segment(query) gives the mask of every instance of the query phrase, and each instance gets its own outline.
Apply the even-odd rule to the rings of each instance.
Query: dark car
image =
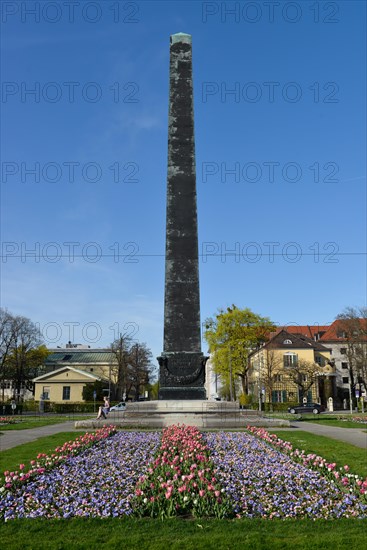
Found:
[[[288,408],[288,412],[292,414],[296,414],[308,413],[319,414],[325,410],[325,408],[321,405],[317,403],[307,403],[305,404],[301,404],[291,407]]]

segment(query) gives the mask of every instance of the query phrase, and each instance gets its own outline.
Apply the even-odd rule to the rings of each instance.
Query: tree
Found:
[[[292,381],[298,386],[299,392],[299,400],[302,401],[304,397],[308,398],[307,397],[308,392],[316,381],[320,370],[320,366],[313,362],[301,359],[289,366],[287,368],[287,372],[288,378]]]
[[[235,397],[236,386],[233,382],[236,376],[240,379],[243,393],[248,394],[248,382],[247,378],[249,366],[248,357],[249,353],[254,350],[262,343],[266,340],[269,333],[275,330],[275,327],[269,318],[260,316],[249,309],[240,309],[233,305],[225,311],[221,310],[214,318],[208,318],[205,322],[205,331],[204,336],[209,346],[210,351],[215,372],[221,375],[225,380],[229,381],[230,393]]]
[[[131,344],[131,338],[125,334],[126,335],[122,335],[111,344],[111,349],[115,360],[111,365],[111,394],[110,398],[120,400],[127,399],[131,386],[128,379],[128,372],[129,352]]]
[[[94,401],[94,392],[96,392],[96,400],[99,401],[103,401],[103,398],[105,394],[103,390],[106,388],[106,382],[103,382],[99,380],[97,380],[93,383],[88,383],[83,387],[82,396],[84,401],[89,402]]]
[[[153,384],[149,384],[148,386],[150,394],[150,398],[153,400],[158,400],[159,388],[159,381],[155,381]]]
[[[12,380],[15,397],[19,402],[21,395],[21,390],[23,386],[29,390],[33,390],[33,386],[32,379],[38,375],[38,370],[49,353],[47,349],[42,343],[42,335],[37,325],[28,318],[21,316],[14,316],[7,312],[2,314],[3,327],[2,350],[2,361],[3,379]]]
[[[273,349],[266,347],[264,359],[264,363],[260,365],[260,385],[265,388],[265,391],[269,398],[269,403],[270,411],[273,412],[273,391],[276,381],[276,377],[280,371],[282,371],[283,364],[283,360],[282,356]]]
[[[128,370],[130,382],[135,394],[135,400],[137,401],[141,393],[141,388],[145,386],[149,383],[149,380],[153,366],[151,362],[153,356],[151,351],[145,343],[136,343],[130,347],[128,358]]]
[[[348,307],[336,317],[339,321],[339,328],[346,342],[347,348],[348,369],[352,388],[355,388],[358,383],[361,389],[362,383],[367,390],[367,307],[360,307],[358,308]]]
[[[128,399],[133,389],[134,397],[138,401],[140,394],[141,388],[149,383],[153,368],[151,361],[152,357],[152,353],[145,343],[133,343],[132,339],[126,335],[120,335],[120,338],[114,341],[111,347],[115,361],[111,365],[111,391],[113,399]]]
[[[7,361],[8,357],[11,352],[12,348],[15,338],[15,319],[13,315],[4,308],[0,308],[0,374],[1,382],[3,393],[2,399],[4,400],[4,394],[5,380],[8,379],[7,372],[7,368],[8,366]]]

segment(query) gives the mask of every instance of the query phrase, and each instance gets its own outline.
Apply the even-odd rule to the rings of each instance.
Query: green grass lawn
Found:
[[[284,419],[294,422],[309,422],[336,427],[348,428],[363,429],[367,426],[365,424],[354,422],[348,419],[349,415],[345,415],[346,421],[340,420],[337,419],[336,415],[329,415],[323,414],[319,415],[315,415],[311,413],[302,415],[286,413],[266,413],[266,417]],[[361,416],[367,419],[367,415],[357,414],[353,416]]]
[[[74,421],[88,419],[90,418],[90,415],[61,415],[59,416],[29,416],[19,417],[15,416],[16,422],[15,424],[0,424],[0,432],[16,430],[30,429],[45,426],[56,424],[69,421]]]
[[[181,550],[241,549],[304,550],[331,549],[335,550],[363,548],[366,538],[367,520],[338,520],[330,521],[320,520],[316,521],[308,520],[289,521],[248,519],[242,520],[192,520],[172,519],[164,521],[146,519],[124,518],[88,519],[75,518],[67,520],[18,520],[9,522],[0,526],[1,549],[17,549],[57,550],[66,549],[122,549],[156,550],[160,549]]]
[[[39,453],[52,453],[56,447],[67,441],[72,440],[81,435],[81,432],[77,432],[64,432],[40,438],[34,441],[5,450],[0,452],[0,481],[2,478],[3,471],[7,470],[11,471],[19,469],[19,464],[23,463],[27,466],[29,465],[29,461],[35,459]]]
[[[283,440],[291,442],[293,446],[304,450],[308,453],[315,453],[321,456],[331,463],[335,462],[338,467],[342,467],[346,464],[350,466],[351,472],[357,474],[363,478],[367,477],[367,461],[366,450],[340,441],[323,436],[316,435],[311,433],[297,430],[297,432],[278,429],[272,429],[271,432],[276,434]]]
[[[336,427],[349,428],[362,429],[366,427],[366,424],[359,423],[348,420],[347,421],[339,420],[334,416],[330,415],[329,416],[325,415],[302,415],[301,420],[299,421],[311,422],[323,425]]]

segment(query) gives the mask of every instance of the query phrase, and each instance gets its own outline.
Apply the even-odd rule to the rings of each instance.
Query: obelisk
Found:
[[[205,365],[206,359],[201,350],[200,304],[199,285],[198,244],[195,153],[191,34],[178,33],[170,36],[170,81],[169,104],[168,151],[166,224],[164,336],[164,350],[158,359],[160,367],[159,382],[159,400],[168,400],[205,399]]]

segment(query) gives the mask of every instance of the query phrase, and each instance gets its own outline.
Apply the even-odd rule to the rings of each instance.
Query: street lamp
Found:
[[[349,373],[349,394],[350,410],[350,414],[353,414],[353,410],[352,395],[352,384],[350,372]]]
[[[229,361],[230,379],[230,400],[232,403],[233,399],[233,392],[232,375],[232,358],[231,360],[232,349],[233,348],[229,347]]]

